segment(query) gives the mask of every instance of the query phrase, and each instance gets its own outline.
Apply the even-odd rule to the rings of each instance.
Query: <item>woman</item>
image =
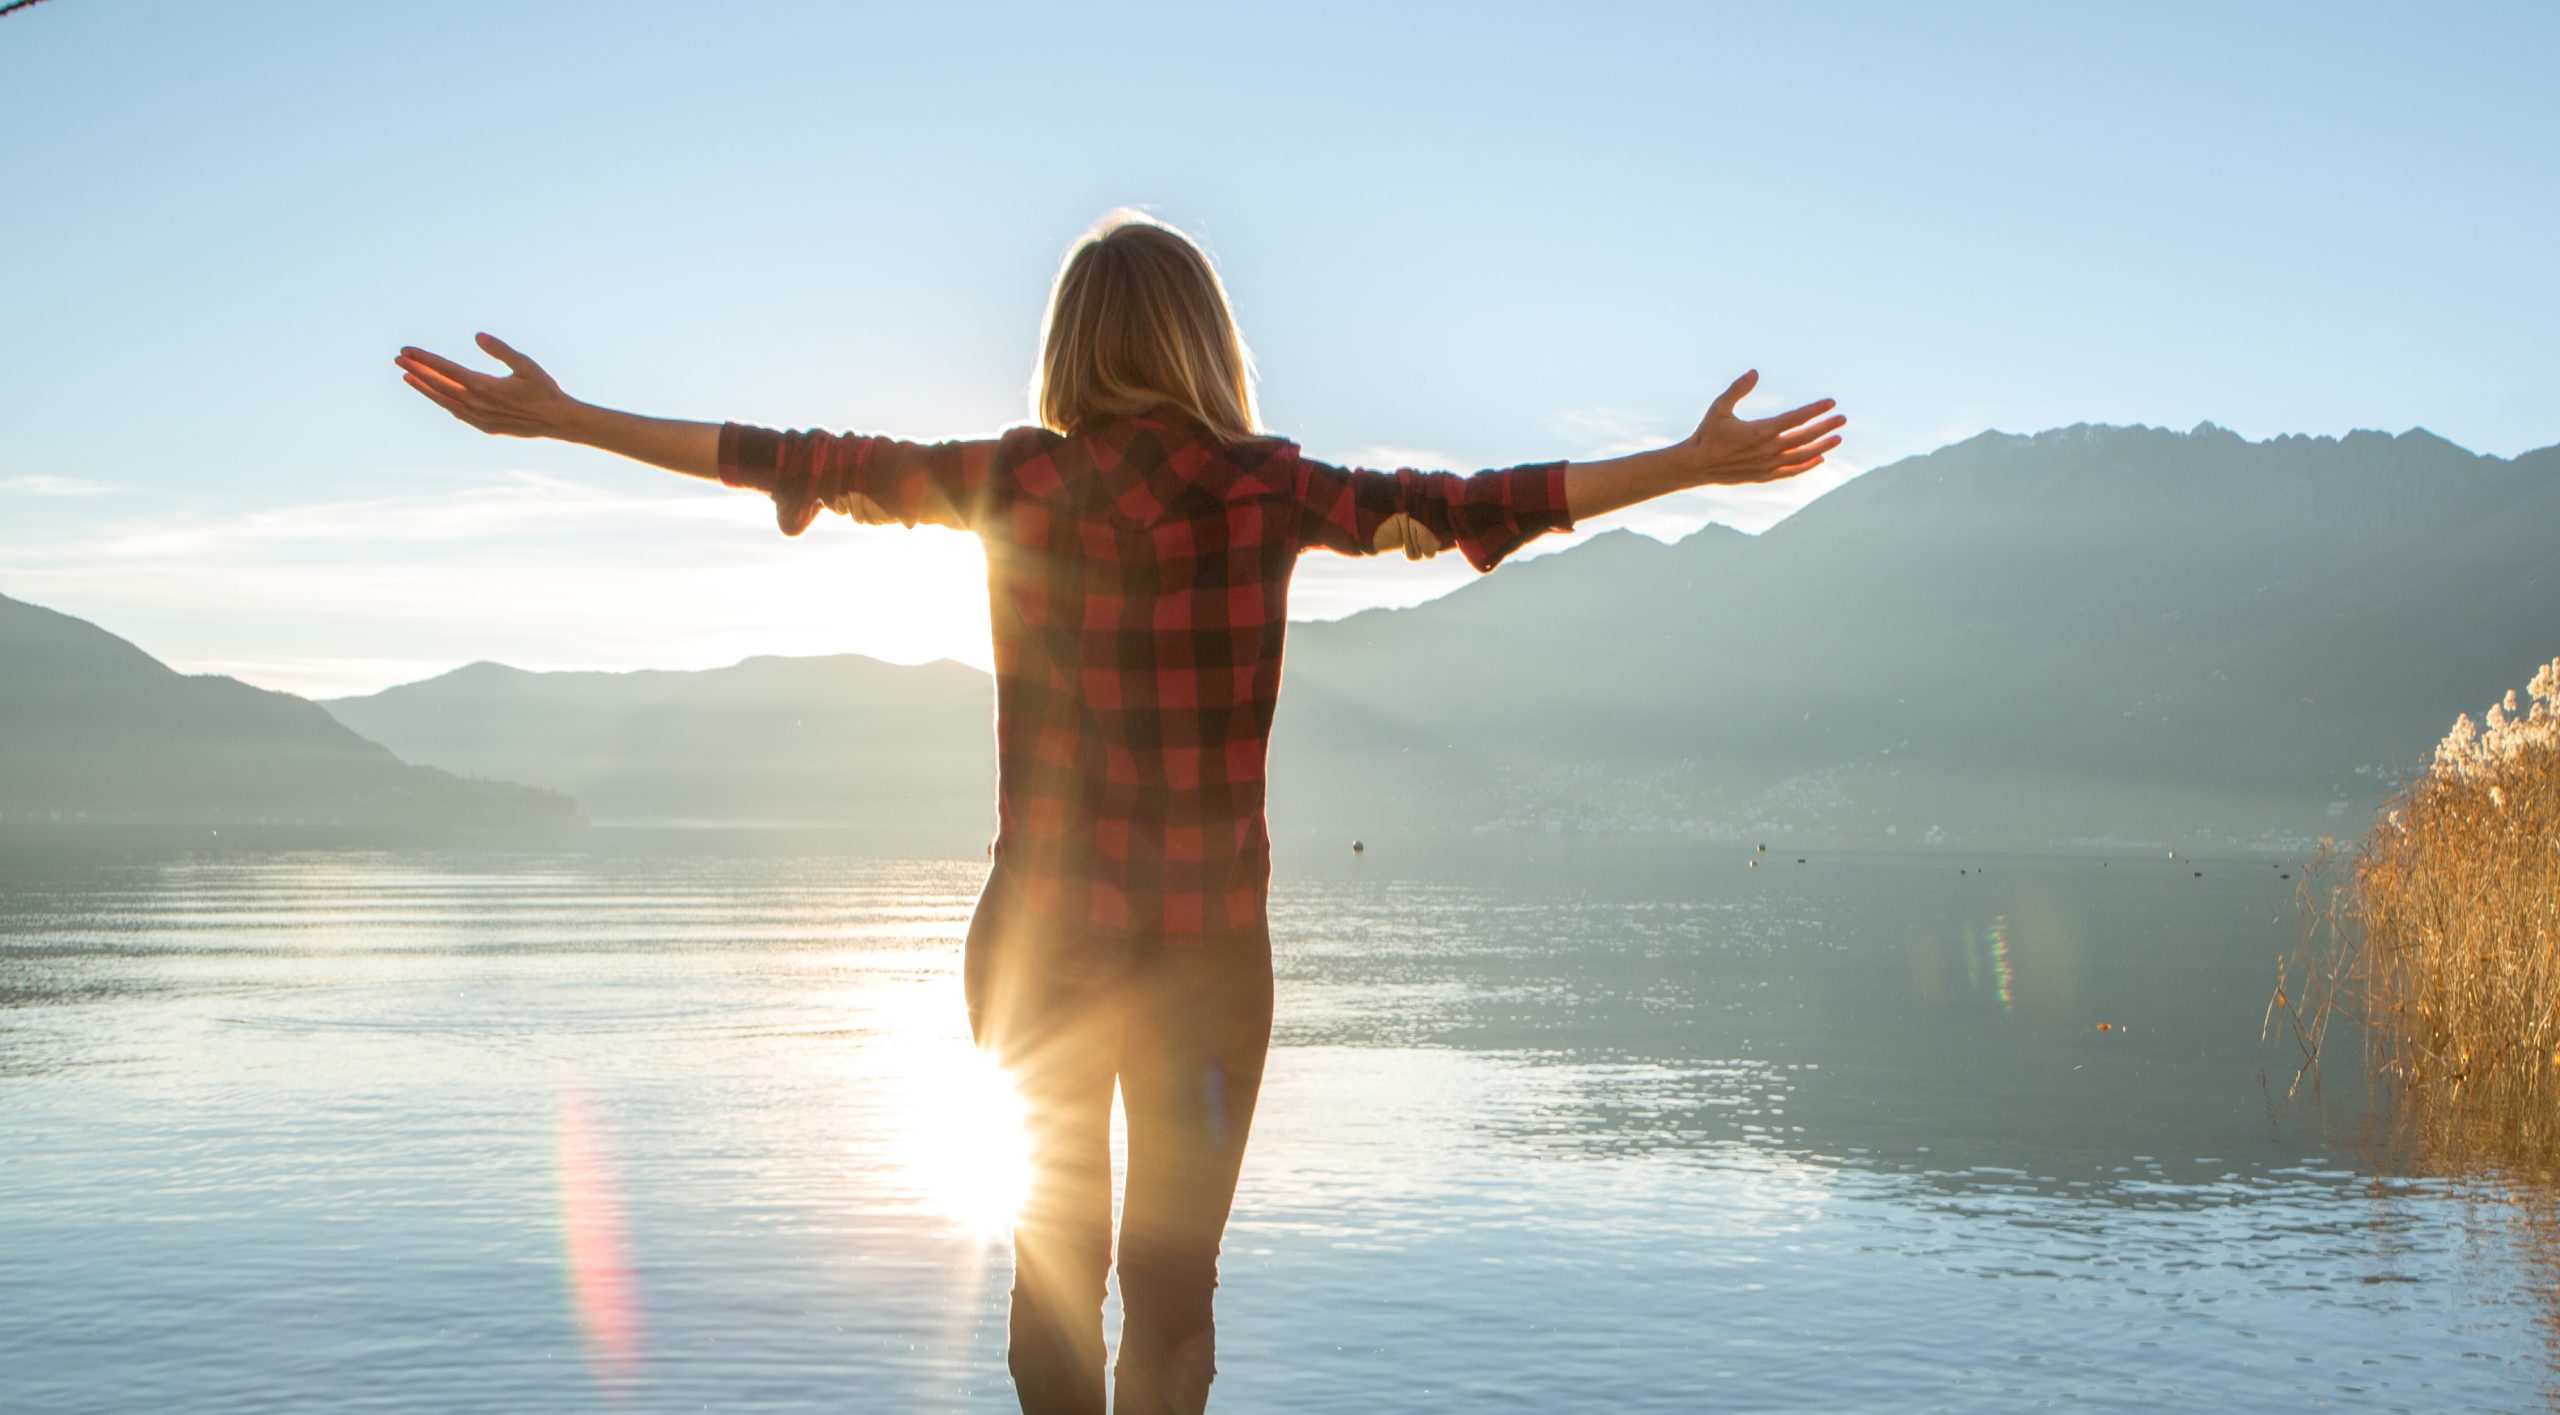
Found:
[[[1289,575],[1302,549],[1426,556],[1453,545],[1481,572],[1533,537],[1665,493],[1703,485],[1769,482],[1819,466],[1845,421],[1826,399],[1765,420],[1735,415],[1757,373],[1737,379],[1677,446],[1602,461],[1531,464],[1473,475],[1344,469],[1256,429],[1251,366],[1213,266],[1174,229],[1126,211],[1109,216],[1070,251],[1052,291],[1034,397],[1040,423],[989,440],[933,443],[648,418],[575,402],[538,365],[487,334],[478,343],[512,372],[491,377],[413,347],[397,357],[408,384],[482,432],[563,439],[773,497],[783,533],[797,536],[824,507],[867,521],[964,527],[984,541],[993,618],[999,779],[993,862],[965,944],[965,992],[974,1035],[1016,1076],[1031,1117],[1034,1182],[1016,1227],[1009,1361],[1026,1412],[1104,1410],[1102,1303],[1112,1252],[1108,1116],[1115,1080],[1127,1111],[1129,1170],[1118,1254],[1126,1319],[1116,1372],[1119,1412],[1200,1411],[1213,1370],[1210,1290],[1270,1036],[1272,977],[1266,919],[1265,752],[1279,685]]]

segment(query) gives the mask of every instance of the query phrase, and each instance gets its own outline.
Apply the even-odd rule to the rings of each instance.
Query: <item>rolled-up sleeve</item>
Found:
[[[800,535],[822,509],[831,509],[868,523],[933,524],[968,529],[982,517],[992,491],[996,441],[911,442],[883,436],[807,431],[779,431],[735,422],[723,424],[719,444],[719,479],[726,485],[768,492],[775,504],[778,524],[784,535]]]
[[[1565,462],[1535,463],[1469,475],[1401,469],[1392,472],[1340,467],[1300,457],[1295,482],[1302,544],[1357,556],[1401,548],[1416,559],[1454,544],[1472,567],[1485,572],[1537,535],[1573,528],[1565,490]]]

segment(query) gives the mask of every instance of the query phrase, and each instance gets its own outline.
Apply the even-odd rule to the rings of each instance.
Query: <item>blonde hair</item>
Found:
[[[1222,283],[1205,253],[1184,233],[1140,212],[1123,208],[1107,215],[1069,250],[1057,277],[1043,330],[1043,351],[1033,389],[1038,420],[1053,431],[1071,435],[1093,420],[1169,403],[1189,413],[1226,439],[1248,438],[1256,433],[1252,359],[1236,327]]]

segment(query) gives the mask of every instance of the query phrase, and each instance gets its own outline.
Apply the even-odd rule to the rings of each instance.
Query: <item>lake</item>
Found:
[[[2278,955],[2294,946],[2292,865],[2265,859],[1813,852],[1567,838],[1282,851],[1273,881],[1279,1036],[1223,1259],[1216,1408],[1229,1411],[2290,1409],[2513,1410],[2555,1407],[2560,1271],[2547,1207],[2404,1174],[2382,1158],[2351,1066],[2316,1100],[2285,1101],[2295,1053],[2258,1037]],[[896,859],[819,833],[597,831],[554,849],[249,850],[217,839],[77,847],[11,842],[0,871],[0,1404],[32,1411],[1007,1410],[1004,1217],[1013,1169],[1002,1093],[966,1043],[958,945],[984,861]]]

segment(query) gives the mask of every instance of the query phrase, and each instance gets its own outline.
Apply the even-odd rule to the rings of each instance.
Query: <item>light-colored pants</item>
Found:
[[[981,897],[968,937],[967,986],[973,1031],[1014,1076],[1026,1106],[1034,1172],[1015,1230],[1009,1359],[1022,1409],[1032,1415],[1101,1415],[1105,1408],[1102,1308],[1112,1255],[1109,1119],[1115,1081],[1126,1113],[1129,1169],[1118,1252],[1125,1321],[1115,1377],[1117,1415],[1202,1411],[1214,1369],[1212,1302],[1218,1256],[1272,1033],[1272,970],[1267,929],[1176,946],[1151,939],[1102,941],[1045,936],[1008,903],[999,869]]]

